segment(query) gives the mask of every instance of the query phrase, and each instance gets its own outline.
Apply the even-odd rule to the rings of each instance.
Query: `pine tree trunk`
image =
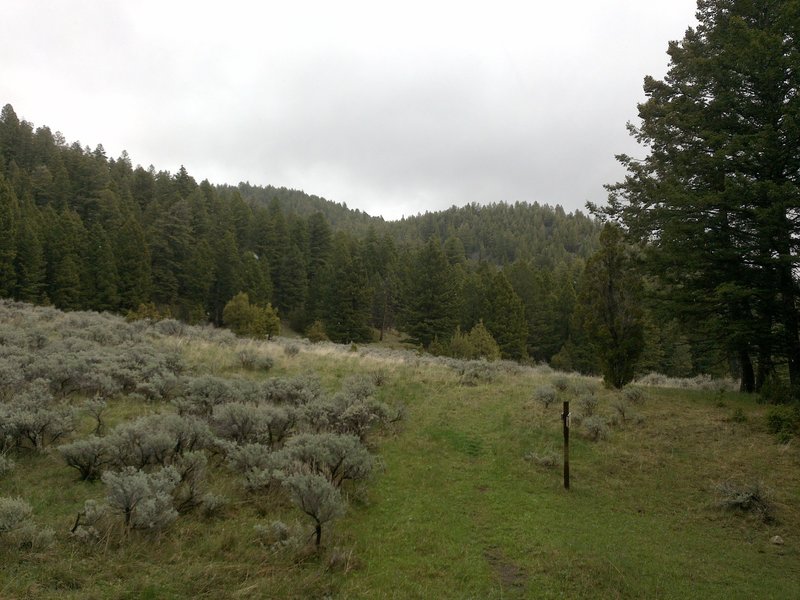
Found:
[[[755,392],[755,377],[752,362],[749,353],[746,349],[740,349],[739,354],[739,358],[741,374],[740,392],[751,393]]]

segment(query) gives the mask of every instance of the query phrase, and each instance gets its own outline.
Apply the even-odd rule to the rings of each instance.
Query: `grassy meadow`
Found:
[[[191,372],[256,379],[317,373],[324,388],[333,390],[355,372],[379,378],[378,399],[404,409],[404,419],[370,433],[367,443],[382,465],[368,482],[348,482],[344,489],[349,505],[346,515],[329,526],[318,553],[310,542],[279,550],[264,541],[257,527],[279,519],[309,536],[313,528],[310,520],[277,493],[248,494],[238,477],[222,467],[210,469],[209,488],[228,500],[220,514],[187,513],[161,532],[115,531],[90,545],[71,538],[69,531],[86,498],[104,499],[104,484],[81,482],[55,450],[15,453],[16,467],[0,478],[0,496],[25,498],[32,506],[35,523],[54,529],[54,543],[46,548],[17,549],[0,542],[0,598],[70,599],[137,598],[800,598],[800,451],[796,441],[781,445],[765,429],[766,408],[752,399],[717,386],[645,387],[643,401],[623,403],[620,393],[601,388],[600,381],[505,363],[468,363],[420,356],[410,351],[304,343],[296,340],[222,342],[177,334],[153,338],[153,343],[181,357]],[[722,508],[721,484],[742,487],[757,485],[769,502],[768,514]],[[106,418],[109,427],[139,415],[171,411],[171,407],[121,395],[110,402]],[[561,486],[561,400],[572,401],[571,490]],[[591,440],[577,401],[592,392],[597,400],[596,414],[609,424],[605,439]],[[236,355],[243,347],[274,362],[269,372],[244,371]],[[536,390],[549,384],[560,391],[549,407],[537,399]],[[74,437],[89,434],[93,421],[83,415]]]

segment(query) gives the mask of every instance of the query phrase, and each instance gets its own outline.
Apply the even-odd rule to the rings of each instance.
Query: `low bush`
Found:
[[[772,407],[767,414],[767,427],[769,432],[776,435],[781,443],[786,443],[800,432],[800,402],[793,405],[785,405]]]
[[[15,463],[13,460],[2,454],[0,454],[0,477],[2,477],[14,469]]]
[[[525,455],[525,459],[530,461],[539,466],[545,468],[553,468],[559,464],[561,459],[557,453],[551,448],[545,450],[540,452],[531,451]]]
[[[32,506],[20,498],[0,497],[0,540],[4,541],[4,545],[23,549],[40,550],[51,545],[54,538],[54,532],[49,528],[38,528],[32,519]]]
[[[645,395],[643,390],[639,387],[633,386],[626,386],[622,391],[622,396],[624,400],[630,403],[635,405],[639,405],[643,403],[645,399]]]
[[[312,473],[303,473],[288,476],[283,481],[284,487],[288,490],[292,502],[305,514],[314,519],[315,529],[315,544],[318,549],[321,544],[323,526],[331,521],[344,515],[346,507],[345,503],[339,490],[326,477]]]
[[[773,519],[772,510],[772,505],[767,493],[759,483],[743,485],[727,481],[717,485],[716,490],[719,496],[719,506],[723,508],[753,514],[765,522],[769,522]]]
[[[589,417],[594,415],[598,404],[598,397],[591,393],[585,393],[577,400],[577,405],[583,416]]]
[[[104,469],[112,463],[113,453],[108,438],[100,438],[92,434],[89,438],[77,440],[65,445],[60,446],[58,450],[67,465],[78,470],[81,480],[90,481],[99,479]]]
[[[247,370],[256,371],[268,371],[273,368],[274,362],[272,358],[260,353],[255,348],[244,346],[236,353],[242,367]]]
[[[549,406],[555,402],[557,397],[556,390],[553,386],[545,384],[538,387],[534,390],[533,396],[536,401],[543,405],[546,410]]]
[[[166,467],[151,473],[146,473],[132,467],[126,467],[118,472],[106,471],[101,478],[107,489],[107,500],[109,507],[122,515],[125,527],[132,529],[162,529],[174,521],[179,514],[173,505],[173,493],[180,482],[180,475],[174,467]]]
[[[593,441],[598,441],[607,439],[609,432],[608,426],[605,420],[598,416],[592,416],[583,421],[582,426],[588,438]]]

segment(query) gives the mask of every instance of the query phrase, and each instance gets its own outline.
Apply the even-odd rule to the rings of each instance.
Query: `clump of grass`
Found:
[[[743,423],[747,421],[747,417],[741,407],[738,407],[734,412],[731,418],[732,421],[736,423]]]
[[[715,487],[719,497],[718,505],[724,509],[753,514],[765,522],[770,522],[774,520],[772,505],[767,492],[758,482],[744,485],[734,483],[726,480]]]
[[[286,356],[291,357],[295,357],[300,353],[300,349],[298,345],[294,344],[289,344],[284,347],[284,352]]]

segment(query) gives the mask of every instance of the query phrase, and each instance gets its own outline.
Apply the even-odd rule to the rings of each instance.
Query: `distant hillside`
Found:
[[[600,226],[598,221],[578,211],[567,213],[559,206],[519,203],[494,203],[486,205],[471,204],[463,207],[452,207],[444,211],[423,214],[387,224],[389,230],[397,241],[414,244],[421,243],[437,235],[442,241],[455,236],[463,245],[467,258],[488,261],[501,265],[525,259],[541,266],[552,267],[572,257],[588,258],[597,248]]]
[[[372,229],[378,234],[388,234],[398,243],[416,246],[436,236],[443,242],[450,238],[458,238],[464,246],[465,256],[472,260],[481,260],[500,265],[520,260],[530,261],[540,266],[551,268],[560,263],[573,258],[587,258],[596,250],[600,227],[597,221],[579,211],[567,213],[559,206],[522,203],[508,204],[503,202],[484,205],[473,204],[404,218],[398,221],[389,221],[303,191],[271,186],[257,186],[241,182],[238,186],[216,186],[220,192],[237,191],[246,202],[263,208],[276,198],[285,212],[304,218],[321,212],[333,230],[346,232],[361,237]]]
[[[221,191],[228,191],[237,190],[245,201],[258,206],[267,207],[272,200],[277,199],[285,212],[302,217],[309,217],[316,213],[321,213],[333,229],[357,233],[363,233],[371,226],[381,227],[385,222],[382,217],[373,217],[357,209],[349,209],[346,204],[337,203],[315,195],[308,194],[303,191],[268,185],[264,186],[255,186],[248,183],[239,183],[238,186],[221,185],[216,187]]]

